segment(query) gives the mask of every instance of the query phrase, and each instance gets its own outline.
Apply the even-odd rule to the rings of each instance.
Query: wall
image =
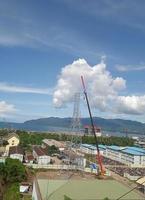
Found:
[[[15,159],[17,159],[21,161],[22,163],[23,159],[23,155],[21,154],[12,154],[11,153],[10,158]]]
[[[43,156],[39,156],[36,158],[39,165],[40,164],[45,164],[43,165],[48,164],[50,163],[50,156],[45,155]]]

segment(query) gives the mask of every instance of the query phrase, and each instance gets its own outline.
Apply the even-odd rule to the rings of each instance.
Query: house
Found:
[[[44,151],[46,150],[40,147],[35,146],[33,149],[33,155],[36,162],[41,165],[49,164],[50,162],[50,156],[48,156],[46,151]]]
[[[31,154],[26,154],[25,157],[25,162],[28,163],[33,164],[34,160],[34,156]]]
[[[43,139],[42,142],[42,148],[45,148],[49,146],[53,146],[53,145],[59,149],[59,151],[64,151],[65,147],[65,144],[62,142],[52,139]]]
[[[0,151],[0,155],[6,157],[9,155],[9,148],[12,146],[18,146],[19,144],[19,137],[16,133],[12,132],[14,133],[9,133],[7,134],[1,138]]]
[[[8,143],[4,146],[2,147],[4,148],[3,151],[3,156],[8,156],[9,154],[9,148],[14,146],[18,146],[20,142],[19,136],[15,133],[14,132],[12,133],[8,133],[5,137],[4,135],[3,140],[7,142]]]
[[[12,146],[14,147],[10,147],[9,150],[9,157],[13,159],[17,159],[21,161],[22,162],[23,161],[24,153],[20,146]]]

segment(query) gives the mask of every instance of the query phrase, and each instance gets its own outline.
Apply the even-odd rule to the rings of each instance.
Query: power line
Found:
[[[116,200],[120,200],[120,199],[128,194],[134,190],[138,188],[138,185],[136,186],[127,192],[123,194],[123,195],[116,199]],[[141,184],[141,185],[145,183],[145,182],[144,180]]]

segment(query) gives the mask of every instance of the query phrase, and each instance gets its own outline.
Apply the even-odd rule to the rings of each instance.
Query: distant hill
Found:
[[[8,127],[12,127],[12,128],[28,130],[35,131],[61,131],[70,129],[72,119],[70,118],[48,117],[50,118],[42,118],[34,120],[30,120],[23,123],[10,123],[0,122],[0,126],[1,128]],[[100,126],[104,131],[117,132],[124,132],[126,128],[128,131],[128,133],[134,133],[145,134],[145,124],[140,122],[128,120],[118,119],[107,119],[96,117],[94,117],[94,121],[95,125]],[[82,118],[81,121],[82,126],[90,124],[90,119],[88,118]]]

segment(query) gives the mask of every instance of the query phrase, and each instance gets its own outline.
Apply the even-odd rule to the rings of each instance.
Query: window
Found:
[[[14,145],[14,140],[12,140],[12,145]]]

